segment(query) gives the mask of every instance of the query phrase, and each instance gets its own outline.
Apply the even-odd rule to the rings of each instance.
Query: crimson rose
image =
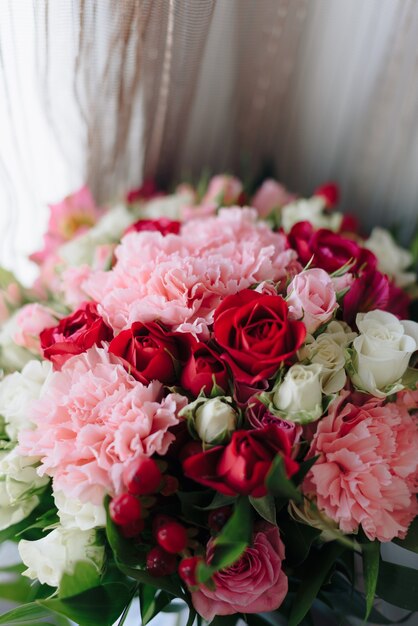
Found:
[[[305,221],[295,224],[292,228],[288,236],[291,247],[297,251],[300,262],[305,266],[313,257],[312,265],[323,269],[329,273],[333,273],[352,260],[355,263],[353,270],[358,270],[362,265],[366,264],[370,267],[376,267],[376,258],[372,252],[360,246],[354,241],[344,237],[330,230],[324,229],[315,230],[311,224]]]
[[[100,345],[102,341],[110,341],[113,336],[113,330],[106,323],[97,311],[97,304],[94,302],[86,302],[77,310],[71,315],[60,320],[57,326],[44,329],[40,334],[40,341],[44,357],[52,361],[54,365],[60,368],[68,358],[74,355],[82,353],[94,345]]]
[[[205,343],[192,340],[190,346],[190,351],[189,356],[183,367],[180,382],[181,386],[195,396],[198,396],[202,390],[208,396],[213,388],[214,381],[225,393],[228,387],[228,374],[226,366],[218,354]]]
[[[160,218],[158,219],[143,219],[139,220],[127,228],[124,234],[132,232],[152,231],[159,232],[164,236],[168,234],[178,234],[180,230],[181,222],[172,220],[165,218]]]
[[[218,344],[226,351],[222,356],[228,363],[236,379],[240,381],[252,384],[262,379],[271,377],[278,369],[281,363],[289,359],[301,346],[306,336],[306,329],[302,321],[289,321],[287,304],[281,296],[260,294],[250,289],[246,289],[234,295],[226,297],[216,309],[214,319],[214,334]]]
[[[109,346],[109,351],[123,360],[129,372],[139,381],[147,385],[151,381],[156,379],[165,384],[170,384],[175,382],[177,378],[175,364],[180,358],[183,347],[181,342],[182,336],[178,333],[167,331],[155,322],[146,323],[134,322],[130,329],[121,331],[111,342]]]
[[[226,495],[235,495],[240,494],[261,497],[267,494],[265,483],[266,477],[277,454],[282,455],[288,477],[292,476],[299,468],[299,464],[290,458],[291,450],[291,443],[287,433],[276,425],[269,425],[262,428],[250,431],[235,431],[228,446],[217,446],[204,452],[186,458],[183,462],[183,468],[186,476],[201,484],[211,487]]]

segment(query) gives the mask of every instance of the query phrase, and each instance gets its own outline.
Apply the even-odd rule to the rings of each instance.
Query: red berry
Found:
[[[123,526],[137,522],[141,517],[141,505],[137,498],[130,494],[126,493],[113,498],[110,504],[110,515],[115,524]]]
[[[125,538],[131,538],[135,537],[141,533],[144,528],[144,522],[142,519],[138,519],[130,523],[123,525],[120,530],[122,534]]]
[[[170,575],[176,571],[177,561],[175,555],[168,553],[159,546],[155,546],[147,555],[147,568],[150,574],[157,577]]]
[[[123,472],[123,481],[129,493],[136,495],[147,495],[155,493],[159,488],[162,478],[161,472],[155,460],[147,457],[139,457],[132,462]]]
[[[168,552],[175,554],[183,551],[187,545],[188,541],[188,538],[186,530],[181,524],[175,521],[171,521],[160,526],[156,532],[156,537],[158,544]]]
[[[218,532],[220,531],[228,520],[231,515],[232,511],[231,507],[226,506],[214,510],[209,514],[208,519],[208,524],[211,529]]]
[[[198,582],[196,578],[196,570],[198,563],[203,560],[197,556],[183,559],[180,563],[178,568],[178,572],[181,579],[185,582],[188,587],[194,587],[198,585]]]
[[[154,536],[156,537],[159,529],[168,523],[175,522],[174,518],[164,515],[159,514],[153,519],[152,528]]]

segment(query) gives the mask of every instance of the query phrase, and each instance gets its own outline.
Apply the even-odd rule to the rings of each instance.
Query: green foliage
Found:
[[[269,494],[286,500],[291,499],[301,503],[302,499],[302,496],[293,481],[288,478],[282,457],[278,454],[274,460],[266,479],[266,484]]]
[[[366,611],[364,617],[366,622],[372,609],[376,591],[379,571],[380,553],[380,543],[377,541],[367,541],[362,544],[363,571],[366,596]]]
[[[276,526],[276,509],[275,500],[272,495],[267,495],[260,498],[256,498],[250,497],[249,499],[251,504],[255,510],[263,519],[272,524]]]
[[[418,570],[380,560],[379,573],[377,584],[377,595],[388,602],[394,605],[410,611],[418,611]]]

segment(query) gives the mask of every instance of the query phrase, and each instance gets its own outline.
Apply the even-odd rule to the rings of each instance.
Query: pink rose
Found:
[[[58,317],[56,313],[50,309],[39,304],[38,303],[25,305],[17,314],[16,319],[17,329],[13,338],[16,344],[35,352],[41,351],[39,334],[45,329],[56,326]]]
[[[237,203],[243,190],[242,183],[235,177],[228,175],[219,175],[212,178],[209,183],[206,193],[202,200],[202,204],[206,204],[215,202],[218,206],[228,206]]]
[[[287,302],[291,319],[301,319],[302,317],[308,333],[312,333],[320,326],[331,318],[338,305],[336,299],[335,289],[332,280],[326,271],[318,268],[314,268],[302,272],[293,278],[288,287],[288,297]]]
[[[281,207],[295,200],[296,196],[288,192],[285,187],[273,179],[266,179],[252,198],[250,204],[256,208],[260,217],[267,217],[273,210]]]
[[[192,593],[193,604],[198,613],[206,620],[211,621],[215,615],[228,615],[238,613],[255,613],[271,611],[279,607],[287,594],[288,586],[288,580],[282,569],[282,562],[285,557],[284,546],[280,538],[277,527],[264,522],[259,524],[255,533],[252,546],[246,551],[236,563],[214,575],[213,579],[216,586],[214,591],[201,584],[198,591]],[[213,539],[207,545],[207,559],[209,563],[213,553]]]

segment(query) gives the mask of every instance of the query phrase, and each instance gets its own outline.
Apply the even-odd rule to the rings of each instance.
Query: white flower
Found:
[[[86,561],[94,566],[99,574],[102,569],[104,563],[105,549],[103,545],[98,544],[95,531],[85,531],[64,528],[59,526],[44,537],[36,541],[20,540],[18,547],[21,559],[28,569],[22,574],[33,579],[37,578],[41,584],[46,584],[57,588],[64,573],[72,574],[76,563],[80,561]]]
[[[314,196],[309,199],[300,199],[283,206],[281,213],[281,224],[285,232],[289,232],[296,223],[303,221],[308,221],[316,228],[326,228],[334,231],[338,231],[342,222],[342,214],[338,212],[334,212],[328,213],[324,211],[325,205],[325,199],[321,196]]]
[[[196,431],[201,440],[206,443],[211,444],[219,443],[225,440],[236,429],[237,414],[231,405],[231,397],[215,397],[215,398],[203,401],[198,407],[195,412],[195,425]]]
[[[173,220],[177,220],[181,219],[182,209],[193,204],[195,200],[193,193],[183,186],[183,190],[179,193],[155,198],[140,207],[140,217],[148,219],[156,219],[163,217]]]
[[[390,313],[379,310],[375,310],[367,313],[358,313],[356,321],[360,334],[353,342],[354,355],[353,360],[353,365],[355,372],[352,376],[352,380],[355,385],[375,396],[383,398],[390,393],[394,393],[404,388],[400,380],[407,369],[410,358],[413,353],[418,347],[418,324],[411,321],[400,321]]]
[[[19,310],[0,327],[0,367],[8,371],[13,370],[20,370],[29,360],[33,359],[33,354],[25,348],[17,345],[13,339],[15,335],[19,330],[19,326],[17,321]]]
[[[322,396],[320,376],[323,368],[317,363],[309,365],[294,364],[288,371],[282,383],[278,385],[273,397],[273,403],[276,408],[286,414],[287,419],[300,423],[306,423],[314,421],[320,417],[322,413]]]
[[[106,512],[103,505],[96,505],[89,502],[83,502],[74,498],[69,498],[61,491],[54,491],[54,498],[61,524],[64,528],[77,528],[81,530],[89,530],[95,528],[106,526]]]
[[[373,252],[377,258],[378,262],[378,268],[382,273],[390,275],[399,287],[404,287],[415,282],[416,277],[414,272],[405,272],[406,269],[411,266],[413,259],[412,254],[407,250],[397,245],[390,232],[385,229],[375,226],[369,238],[363,245]]]
[[[315,363],[322,366],[320,378],[323,392],[327,395],[336,393],[344,387],[346,381],[345,364],[345,355],[344,348],[329,335],[324,332],[315,339],[311,336],[308,336],[304,347],[300,353],[300,358],[306,359],[311,363]]]
[[[106,213],[94,226],[85,233],[76,237],[59,248],[59,256],[70,266],[92,265],[96,246],[118,242],[128,226],[130,226],[137,217],[123,205],[117,205]]]
[[[36,470],[36,466],[38,462],[38,458],[19,455],[16,448],[10,451],[0,452],[0,531],[19,522],[29,515],[39,502],[39,498],[37,492],[45,486],[49,481],[49,477],[39,477]]]
[[[43,385],[52,370],[51,362],[45,361],[41,362],[34,360],[30,360],[23,368],[22,372],[16,372],[5,377],[0,383],[0,415],[2,415],[6,423],[5,429],[8,436],[11,440],[16,441],[20,430],[34,428],[30,418],[31,414],[30,406],[33,400],[39,399]]]
[[[325,334],[329,337],[335,342],[342,347],[346,347],[357,337],[357,333],[352,331],[351,327],[344,321],[340,321],[332,320],[327,326],[324,334]]]

